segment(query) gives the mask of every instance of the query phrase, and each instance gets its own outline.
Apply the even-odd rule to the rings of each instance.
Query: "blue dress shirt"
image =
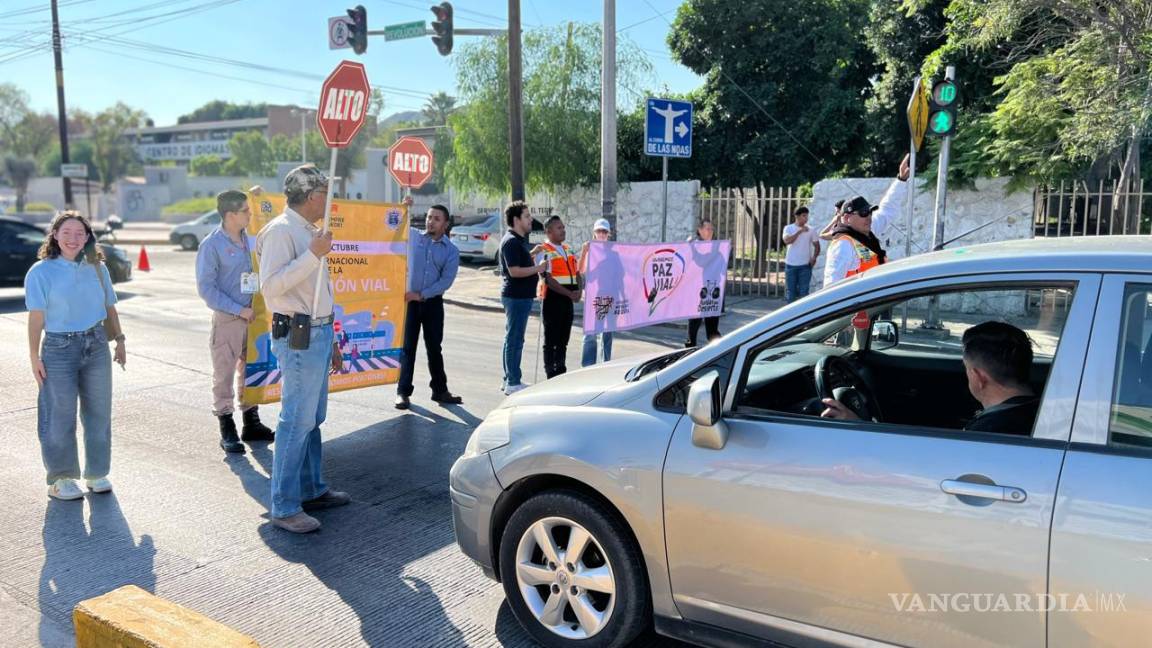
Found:
[[[443,295],[450,287],[456,278],[459,265],[459,251],[446,234],[437,241],[423,232],[415,229],[410,229],[408,264],[408,290],[420,293],[423,300]]]
[[[207,236],[200,245],[196,260],[196,278],[199,295],[211,309],[238,316],[242,309],[251,306],[253,295],[242,293],[241,288],[241,274],[253,271],[247,232],[241,232],[242,244],[235,244],[219,226]]]

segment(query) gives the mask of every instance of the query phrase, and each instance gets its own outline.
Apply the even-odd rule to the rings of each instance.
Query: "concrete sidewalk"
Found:
[[[123,245],[170,245],[169,233],[174,225],[161,222],[131,222],[124,224],[123,228],[107,239],[113,243]]]
[[[484,267],[461,265],[459,274],[451,289],[444,296],[444,302],[465,308],[496,312],[504,312],[500,298],[501,278],[491,267]],[[725,312],[721,314],[720,326],[722,332],[732,331],[758,319],[784,305],[784,301],[780,299],[750,296],[728,296],[725,301]],[[653,326],[665,328],[685,328],[686,321],[657,324]],[[577,308],[574,325],[580,326],[582,322],[582,310]],[[538,299],[534,305],[533,313],[538,313],[540,303]]]

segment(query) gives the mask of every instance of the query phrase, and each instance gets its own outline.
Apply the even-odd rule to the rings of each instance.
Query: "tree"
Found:
[[[29,182],[36,175],[36,163],[33,158],[14,155],[7,155],[3,161],[4,171],[16,192],[16,211],[21,213],[24,209]]]
[[[92,119],[88,138],[92,145],[93,160],[104,191],[109,191],[113,183],[128,172],[133,165],[139,163],[133,143],[125,136],[127,130],[140,127],[147,117],[143,112],[119,102],[113,106],[95,115]]]
[[[526,31],[523,40],[525,186],[529,191],[550,190],[594,183],[598,180],[600,141],[600,31],[597,25],[573,24],[562,27]],[[483,39],[461,47],[457,55],[457,81],[462,103],[447,120],[453,134],[452,156],[444,165],[447,183],[460,190],[473,190],[492,195],[510,193],[508,127],[507,42],[504,38]],[[617,82],[622,89],[622,103],[630,103],[641,95],[635,89],[650,77],[652,67],[635,45],[625,39],[618,45]]]
[[[267,113],[267,103],[255,103],[236,104],[221,100],[213,100],[190,113],[179,116],[176,123],[180,124],[265,117]]]
[[[92,142],[86,138],[78,138],[70,142],[70,162],[86,164],[89,171],[88,180],[99,180],[99,175],[94,163],[94,159]],[[59,142],[53,142],[49,148],[38,158],[39,175],[50,177],[60,175],[62,162]]]
[[[441,91],[432,95],[425,103],[421,111],[425,119],[426,124],[432,126],[447,125],[449,117],[453,111],[456,103],[456,99],[445,92]]]
[[[711,163],[711,173],[701,179],[729,186],[748,186],[760,183],[798,184],[821,179],[855,164],[866,130],[865,102],[872,93],[870,79],[877,72],[860,16],[867,14],[870,0],[689,0],[680,6],[667,40],[675,59],[706,79],[696,110],[697,132],[706,138],[693,144]]]
[[[276,159],[269,141],[261,132],[253,130],[235,134],[229,141],[229,147],[232,157],[230,161],[231,169],[241,175],[266,177],[272,175],[276,169]]]
[[[190,174],[200,176],[221,176],[225,175],[225,163],[218,155],[201,155],[192,159],[189,164],[189,170]]]

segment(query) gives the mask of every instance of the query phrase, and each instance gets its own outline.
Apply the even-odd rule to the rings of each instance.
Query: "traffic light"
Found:
[[[955,132],[956,122],[956,114],[955,107],[958,93],[956,84],[950,80],[943,80],[935,83],[932,89],[929,105],[929,111],[927,133],[933,136],[940,137],[952,136]]]
[[[441,55],[446,56],[451,53],[453,46],[453,6],[448,2],[442,2],[438,5],[432,6],[431,10],[437,19],[431,23],[434,34],[432,40]]]
[[[362,5],[357,5],[355,8],[346,10],[351,21],[347,41],[357,55],[361,55],[366,51],[368,43],[366,8]]]

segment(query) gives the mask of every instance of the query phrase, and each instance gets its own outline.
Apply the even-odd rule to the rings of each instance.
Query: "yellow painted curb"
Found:
[[[134,585],[127,585],[100,596],[79,602],[73,612],[77,648],[180,648],[203,647],[224,648],[260,648],[254,640],[198,613],[158,597]]]

